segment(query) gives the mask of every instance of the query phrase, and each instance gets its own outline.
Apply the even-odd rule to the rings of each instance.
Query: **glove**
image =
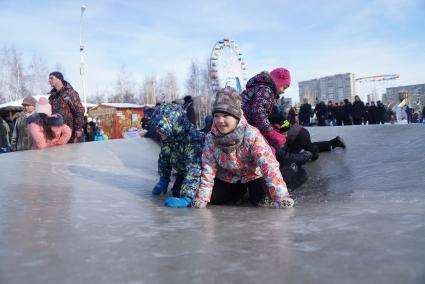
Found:
[[[169,180],[167,178],[161,177],[160,180],[155,186],[152,191],[152,194],[155,195],[160,195],[162,191],[162,193],[166,194],[168,186]]]
[[[271,130],[271,131],[265,133],[265,135],[267,139],[273,146],[278,146],[275,148],[280,148],[284,146],[286,142],[286,138],[285,135],[281,134],[275,130]]]
[[[200,200],[196,200],[196,198],[193,204],[193,207],[196,208],[205,208],[207,206],[207,202]]]
[[[187,197],[188,196],[184,196],[180,198],[174,197],[170,197],[166,198],[165,202],[165,206],[173,208],[184,208],[190,206],[192,202],[191,198]]]

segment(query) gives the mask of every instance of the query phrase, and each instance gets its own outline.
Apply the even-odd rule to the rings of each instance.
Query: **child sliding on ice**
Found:
[[[194,207],[203,208],[209,203],[214,204],[222,204],[230,202],[238,202],[248,190],[250,202],[255,206],[262,206],[278,208],[288,208],[293,206],[294,202],[289,196],[287,188],[279,169],[279,165],[271,149],[258,129],[248,124],[241,111],[241,96],[233,89],[228,87],[217,92],[213,108],[214,123],[211,132],[207,134],[202,156],[202,169],[201,182],[193,203]]]
[[[161,138],[161,150],[158,162],[158,168],[160,179],[153,189],[151,194],[155,195],[166,194],[171,175],[173,169],[178,173],[172,189],[173,197],[168,197],[165,201],[165,206],[176,208],[181,208],[190,206],[200,182],[202,148],[205,135],[201,132],[196,130],[194,125],[190,123],[184,110],[178,104],[165,104],[161,105],[152,115],[151,126],[154,127]]]

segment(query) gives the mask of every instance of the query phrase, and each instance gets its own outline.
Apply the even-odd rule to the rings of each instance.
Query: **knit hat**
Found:
[[[213,112],[212,110],[213,116],[216,112],[225,113],[231,115],[237,119],[240,119],[242,114],[241,107],[241,98],[238,92],[234,89],[230,87],[227,87],[222,89],[217,92],[213,106]]]
[[[42,97],[41,97],[36,105],[36,112],[39,113],[43,113],[47,115],[47,116],[51,116],[52,114],[52,108],[47,99],[48,98]]]
[[[35,106],[37,102],[37,100],[32,96],[27,96],[29,97],[25,97],[23,100],[22,106],[23,105],[28,105]]]
[[[184,101],[187,102],[188,102],[192,101],[192,97],[189,95],[188,95],[184,97]]]
[[[53,71],[55,72],[51,72],[49,75],[49,76],[53,76],[61,80],[62,81],[64,81],[64,77],[62,73],[57,71]]]
[[[278,90],[280,87],[290,86],[291,80],[290,72],[287,69],[283,68],[277,68],[270,72],[270,74]]]

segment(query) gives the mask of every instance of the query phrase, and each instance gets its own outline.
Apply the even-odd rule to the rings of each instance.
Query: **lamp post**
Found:
[[[85,113],[87,113],[87,102],[85,85],[85,81],[84,62],[84,58],[83,54],[84,50],[84,46],[82,42],[82,31],[83,15],[86,9],[85,5],[81,7],[80,27],[80,73],[82,81],[83,96],[84,106]]]

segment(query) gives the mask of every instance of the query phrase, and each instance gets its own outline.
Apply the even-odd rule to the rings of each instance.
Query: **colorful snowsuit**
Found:
[[[178,104],[163,104],[152,114],[151,126],[155,128],[158,132],[167,136],[167,139],[161,141],[161,150],[158,161],[158,171],[161,178],[170,179],[172,168],[183,178],[180,195],[189,197],[193,199],[200,182],[202,150],[205,136],[202,132],[196,130],[193,124],[189,122],[186,112]]]
[[[279,170],[279,164],[273,154],[270,147],[256,128],[248,124],[243,115],[238,125],[234,131],[240,131],[242,134],[242,140],[233,150],[229,151],[221,147],[217,143],[217,137],[222,136],[214,124],[211,133],[207,134],[204,148],[202,156],[202,170],[201,183],[196,195],[195,201],[209,202],[212,194],[215,178],[230,183],[235,183],[239,182],[246,183],[262,177],[265,179],[270,197],[275,201],[279,202],[289,194],[285,183]]]
[[[267,72],[262,72],[249,80],[246,86],[246,90],[241,93],[242,100],[242,104],[241,106],[248,123],[258,128],[263,135],[267,132],[272,131],[273,127],[269,121],[268,118],[272,111],[273,106],[275,102],[279,97],[277,93],[275,84],[271,76]]]

